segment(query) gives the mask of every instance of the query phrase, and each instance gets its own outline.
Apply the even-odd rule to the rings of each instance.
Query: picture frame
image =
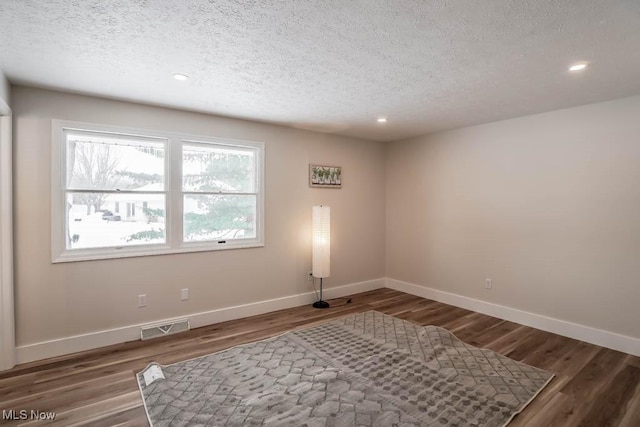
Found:
[[[342,167],[338,166],[332,166],[309,164],[309,187],[330,188],[342,188]]]

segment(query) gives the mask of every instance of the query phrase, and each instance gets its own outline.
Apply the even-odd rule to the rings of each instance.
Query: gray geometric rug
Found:
[[[199,358],[161,367],[165,377],[146,385],[142,373],[137,375],[146,410],[152,426],[322,426],[504,426],[532,400],[554,376],[550,373],[510,359],[487,349],[481,349],[465,344],[445,329],[434,326],[422,326],[374,311],[368,311],[261,341],[242,345]]]

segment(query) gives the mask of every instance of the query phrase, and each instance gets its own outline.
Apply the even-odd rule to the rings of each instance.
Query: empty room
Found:
[[[0,0],[0,424],[8,426],[515,426],[640,426],[640,2],[634,0],[492,1],[345,0],[323,1],[277,0]]]

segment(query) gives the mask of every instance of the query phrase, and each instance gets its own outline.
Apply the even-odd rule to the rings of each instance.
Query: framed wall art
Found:
[[[309,187],[335,188],[341,188],[342,184],[342,167],[317,165],[309,164]]]

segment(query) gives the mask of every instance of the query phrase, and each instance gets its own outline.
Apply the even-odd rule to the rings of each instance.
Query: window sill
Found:
[[[135,247],[118,249],[113,248],[93,249],[81,249],[65,251],[57,256],[52,256],[52,263],[60,263],[97,260],[116,259],[136,257],[177,254],[239,249],[254,248],[265,247],[264,243],[258,241],[252,240],[247,241],[220,243],[203,242],[187,243],[180,247],[176,248],[172,248],[165,245],[152,245]]]

